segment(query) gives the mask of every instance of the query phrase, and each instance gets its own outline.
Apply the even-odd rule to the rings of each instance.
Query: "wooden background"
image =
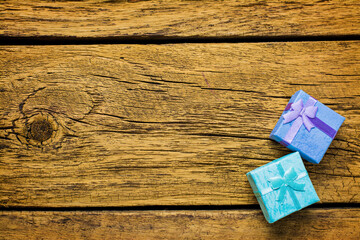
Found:
[[[0,239],[278,239],[360,239],[360,71],[360,4],[356,1],[134,1],[97,0],[81,1],[9,1],[0,1],[0,162]],[[290,152],[285,148],[269,139],[269,135],[291,95],[301,88],[346,118],[320,165],[305,163],[321,202],[269,225],[263,216],[245,176],[250,171]]]

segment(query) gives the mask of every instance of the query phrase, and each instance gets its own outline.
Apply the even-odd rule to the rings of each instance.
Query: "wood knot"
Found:
[[[60,143],[61,138],[63,135],[63,127],[53,115],[49,113],[41,112],[43,113],[38,113],[31,116],[22,118],[17,121],[15,129],[17,138],[20,142],[29,146],[33,146],[40,147],[48,146],[52,147]]]
[[[47,112],[37,112],[33,113],[29,113],[30,116],[24,115],[24,117],[19,118],[13,121],[13,126],[12,130],[14,135],[19,142],[29,147],[36,147],[40,148],[44,150],[58,149],[61,145],[64,137],[64,133],[67,134],[71,133],[71,131],[68,127],[64,127],[65,125],[64,121],[62,120],[60,116]]]
[[[51,138],[52,134],[53,134],[54,130],[51,123],[50,123],[45,119],[40,119],[31,123],[28,130],[29,132],[29,136],[33,139],[39,142],[43,142]]]

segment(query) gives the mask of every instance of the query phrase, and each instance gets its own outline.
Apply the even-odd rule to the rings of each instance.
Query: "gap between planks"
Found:
[[[117,211],[121,212],[134,211],[191,211],[204,210],[208,211],[231,210],[260,210],[259,204],[249,204],[245,205],[154,205],[144,206],[122,207],[69,207],[45,207],[37,206],[15,207],[0,207],[0,211],[7,212],[21,211],[36,212],[62,212],[75,211],[84,212],[107,211]],[[306,207],[306,209],[316,209],[314,210],[323,209],[360,209],[360,203],[325,203],[321,204],[317,203]]]
[[[196,43],[259,43],[282,42],[306,42],[321,41],[325,42],[334,41],[349,41],[360,40],[360,34],[356,34],[354,35],[329,35],[307,36],[293,36],[289,35],[271,36],[254,36],[232,37],[223,36],[223,37],[178,37],[162,36],[156,37],[150,36],[146,37],[142,36],[136,37],[137,36],[119,37],[73,37],[51,36],[23,37],[17,37],[0,35],[0,45],[86,45],[109,44],[125,44],[129,45],[134,44],[155,44],[159,45],[164,44],[173,44]]]
[[[155,211],[143,212],[139,211],[121,212],[111,212],[107,211],[97,212],[29,212],[25,211],[17,212],[0,212],[0,234],[8,239],[44,239],[44,235],[49,239],[182,239],[359,239],[359,231],[360,209],[306,209],[291,215],[272,224],[267,223],[260,210],[252,210],[190,211]]]

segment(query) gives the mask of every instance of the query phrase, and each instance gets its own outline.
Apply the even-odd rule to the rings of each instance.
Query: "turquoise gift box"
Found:
[[[259,203],[267,222],[272,223],[290,214],[319,201],[320,201],[309,177],[299,153],[295,152],[275,160],[256,169],[251,171],[246,174],[255,195]]]
[[[345,118],[312,97],[300,89],[293,95],[276,125],[270,135],[270,138],[280,143],[291,150],[300,152],[301,156],[310,162],[318,164],[323,157],[343,122],[344,122]]]

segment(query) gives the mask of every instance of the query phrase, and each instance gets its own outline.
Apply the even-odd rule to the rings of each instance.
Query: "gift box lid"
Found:
[[[301,209],[309,205],[319,201],[319,199],[308,175],[299,153],[295,152],[275,160],[260,167],[246,174],[266,219],[271,223],[274,222],[283,217]]]
[[[345,119],[345,118],[320,102],[313,98],[308,94],[301,90],[299,90],[290,99],[289,103],[294,104],[301,100],[304,106],[310,98],[317,102],[313,106],[317,108],[315,118],[326,124],[328,128],[332,131],[332,134],[326,134],[325,131],[321,130],[316,126],[310,129],[310,132],[303,123],[290,143],[284,143],[291,151],[299,151],[302,157],[312,163],[319,163],[323,157],[336,134]],[[285,109],[275,127],[271,133],[270,138],[278,142],[283,143],[285,138],[295,121],[284,123],[284,115],[292,110],[289,109]]]

